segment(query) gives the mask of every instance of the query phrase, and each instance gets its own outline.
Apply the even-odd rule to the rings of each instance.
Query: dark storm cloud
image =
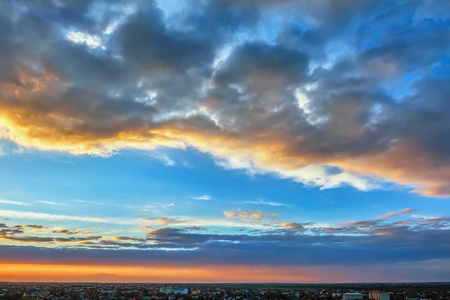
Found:
[[[55,5],[31,1],[5,1],[0,16],[0,122],[4,136],[22,146],[47,150],[56,149],[77,154],[84,153],[109,155],[123,148],[151,149],[158,146],[181,147],[192,146],[215,155],[228,168],[246,168],[255,173],[272,173],[310,185],[328,188],[348,184],[364,191],[381,186],[375,182],[378,177],[415,188],[426,196],[448,196],[450,175],[450,122],[448,56],[450,37],[447,14],[440,11],[446,6],[439,1],[287,1],[221,1],[200,1],[171,15],[166,13],[153,1],[112,2],[107,5],[101,1],[65,2]],[[311,165],[322,169],[315,175],[300,169]]]

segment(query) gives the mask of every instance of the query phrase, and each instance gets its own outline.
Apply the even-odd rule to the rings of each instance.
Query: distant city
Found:
[[[326,300],[450,300],[450,283],[421,283],[397,284],[276,284],[136,284],[67,283],[0,283],[0,299],[10,299],[19,300],[40,299],[45,300],[66,299],[89,300],[112,299],[138,300],[143,299],[166,299],[170,300],[193,299],[224,299],[228,300],[277,299]]]
[[[0,0],[0,300],[201,299],[249,300],[266,299],[331,300],[450,300],[450,0]]]

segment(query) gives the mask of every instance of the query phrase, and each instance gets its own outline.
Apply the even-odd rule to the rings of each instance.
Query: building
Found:
[[[175,290],[171,287],[164,286],[160,288],[160,292],[165,294],[167,295],[173,293],[173,290]]]
[[[343,296],[343,300],[356,300],[361,299],[363,298],[363,294],[359,293],[344,293]]]
[[[390,293],[377,291],[370,291],[369,294],[369,300],[390,300]]]
[[[188,290],[189,289],[180,287],[176,287],[173,289],[173,293],[176,294],[188,294]]]

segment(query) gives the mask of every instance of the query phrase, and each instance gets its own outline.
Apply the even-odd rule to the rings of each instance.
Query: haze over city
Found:
[[[0,9],[0,282],[199,283],[279,283],[450,282],[450,1],[436,0],[244,0],[22,1],[4,0]]]

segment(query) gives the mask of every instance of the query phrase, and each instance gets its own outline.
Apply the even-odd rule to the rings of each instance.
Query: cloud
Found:
[[[278,215],[274,212],[266,212],[258,210],[254,210],[248,211],[236,210],[238,211],[224,211],[224,215],[228,218],[239,219],[244,222],[250,222],[263,223],[266,228],[273,229],[280,231],[303,232],[307,231],[309,226],[313,225],[315,223],[309,222],[301,223],[285,221],[273,221],[269,219],[274,218],[278,218]],[[260,229],[253,230],[253,232],[261,232],[265,231]]]
[[[375,219],[387,219],[396,216],[404,214],[409,214],[414,212],[418,210],[416,209],[404,209],[399,211],[388,213],[386,214],[378,217]]]
[[[142,218],[139,220],[146,222],[150,222],[157,225],[177,227],[190,228],[194,228],[217,227],[240,228],[260,228],[261,224],[245,222],[244,221],[232,220],[221,218],[203,218],[185,217],[169,218]]]
[[[265,212],[258,210],[242,211],[244,210],[239,210],[235,211],[224,211],[224,215],[228,218],[236,218],[242,220],[240,221],[249,222],[257,222],[259,223],[263,221],[269,222],[267,218],[276,218],[278,217],[276,213],[272,212]]]
[[[278,221],[274,223],[280,224],[284,229],[292,230],[293,231],[302,232],[307,231],[307,228],[305,228],[305,225],[311,225],[311,223],[305,223],[287,222],[282,222]]]
[[[0,199],[0,203],[3,204],[17,205],[22,206],[31,205],[28,203],[18,201],[14,201],[2,199]]]
[[[113,236],[112,239],[114,241],[120,242],[124,241],[141,242],[145,242],[146,240],[147,239],[137,238],[130,237],[124,236]]]
[[[0,236],[1,239],[9,240],[18,242],[29,243],[49,243],[54,242],[54,239],[49,237],[28,236],[23,236],[19,237],[13,236]]]
[[[71,31],[66,34],[67,39],[75,43],[80,44],[86,44],[88,47],[93,48],[101,47],[103,48],[101,40],[98,36],[94,35],[90,35],[79,31]]]
[[[327,228],[326,231],[330,233],[337,232],[341,232],[354,233],[360,230],[356,228],[368,228],[372,227],[383,226],[382,223],[385,220],[399,215],[408,214],[417,211],[417,209],[404,209],[399,211],[388,213],[370,220],[364,220],[342,223],[340,228]],[[405,222],[407,221],[403,221],[403,223]]]
[[[444,237],[448,235],[450,228],[449,217],[415,219],[407,224],[396,222],[375,224],[351,233],[336,232],[332,233],[320,229],[327,229],[316,224],[285,222],[276,223],[284,230],[269,230],[263,233],[229,234],[219,234],[206,231],[197,231],[190,228],[177,228],[165,227],[151,230],[144,236],[120,236],[104,237],[96,236],[59,238],[44,236],[23,236],[23,231],[13,227],[2,227],[3,232],[2,237],[13,241],[27,243],[40,243],[41,247],[21,246],[23,247],[0,246],[1,262],[20,261],[24,263],[81,264],[80,263],[127,265],[155,265],[168,267],[173,266],[214,266],[227,265],[253,267],[262,266],[322,267],[326,268],[343,267],[376,267],[382,265],[412,265],[419,264],[430,265],[430,260],[439,260],[448,265],[450,244]],[[42,248],[46,243],[63,243],[66,248]],[[220,261],[216,258],[220,252]]]
[[[278,202],[267,201],[260,199],[257,201],[246,201],[242,203],[246,204],[263,205],[273,206],[277,207],[286,206],[284,207],[289,207],[290,205]]]
[[[325,225],[311,222],[297,222],[282,220],[271,221],[275,214],[262,211],[236,211],[225,212],[229,217],[241,220],[236,222],[258,226],[257,230],[243,227],[241,231],[230,228],[226,232],[218,233],[215,228],[202,227],[187,225],[197,220],[190,220],[184,224],[164,225],[160,228],[145,228],[149,231],[128,234],[104,233],[98,235],[78,236],[81,232],[88,233],[83,229],[70,230],[66,229],[33,231],[33,235],[27,233],[28,229],[41,228],[41,225],[8,225],[0,222],[0,238],[4,241],[0,247],[0,264],[22,263],[61,265],[74,265],[153,266],[172,268],[199,266],[214,268],[215,272],[225,266],[238,266],[249,269],[265,267],[269,269],[284,268],[326,269],[327,274],[332,270],[347,270],[348,276],[356,276],[361,268],[375,270],[393,267],[392,271],[415,265],[416,271],[422,271],[426,273],[437,265],[443,270],[440,275],[447,276],[448,270],[450,243],[445,237],[450,233],[450,216],[430,217],[416,217],[395,221],[388,217]],[[389,214],[404,217],[413,209],[406,209]],[[13,246],[21,243],[21,247]]]
[[[41,230],[45,229],[45,227],[41,225],[25,225],[24,227],[34,230]]]
[[[4,71],[0,77],[0,126],[5,128],[2,137],[26,149],[55,150],[71,153],[108,156],[129,148],[151,150],[162,147],[182,148],[191,147],[212,155],[225,167],[242,169],[252,174],[270,174],[322,189],[350,186],[364,191],[383,187],[386,181],[395,182],[426,196],[449,197],[450,109],[446,95],[450,94],[449,81],[445,67],[449,36],[439,23],[448,18],[439,2],[370,1],[344,3],[340,1],[307,1],[299,5],[293,1],[246,1],[242,2],[222,0],[196,4],[196,10],[185,6],[176,19],[168,17],[152,2],[133,1],[126,4],[110,4],[100,14],[93,12],[93,3],[48,5],[37,2],[18,5],[13,1],[6,1],[0,17],[0,68]],[[398,19],[409,20],[407,27]],[[372,20],[370,26],[360,20]]]
[[[149,155],[153,158],[154,158],[161,161],[162,162],[167,166],[175,166],[176,164],[177,163],[166,154],[166,153],[154,151],[151,151]]]
[[[57,202],[51,201],[47,201],[37,200],[34,202],[40,203],[52,205],[60,205],[64,206],[68,204],[66,203]]]
[[[186,220],[182,220],[171,218],[164,217],[162,218],[142,218],[139,220],[148,221],[157,225],[163,225],[165,226],[177,224],[182,224],[187,222]]]
[[[106,205],[106,203],[102,202],[93,201],[81,200],[74,200],[74,202],[81,203],[93,204],[98,205]]]
[[[204,195],[200,196],[192,196],[191,198],[195,200],[211,200],[212,198],[211,196],[207,195]]]
[[[317,227],[312,228],[312,232],[320,233],[354,235],[377,236],[382,236],[388,239],[393,239],[405,235],[405,241],[412,231],[422,232],[419,235],[426,232],[431,229],[444,230],[444,231],[435,233],[438,235],[449,229],[449,221],[448,217],[426,218],[417,218],[410,220],[403,220],[392,223],[388,223],[385,221],[391,217],[409,213],[416,210],[410,209],[405,209],[400,211],[391,213],[369,220],[363,220],[336,224],[331,226]],[[409,240],[410,245],[414,244],[415,240]]]
[[[0,223],[0,237],[7,239],[8,238],[12,235],[15,235],[24,233],[23,227],[21,225],[12,227],[7,226],[5,223]]]
[[[360,221],[359,221],[343,223],[343,226],[352,227],[368,227],[374,225],[376,225],[380,223],[380,221],[376,220],[362,220]]]
[[[97,240],[102,238],[98,236],[97,237],[89,236],[91,237],[75,238],[58,238],[46,236],[23,236],[25,228],[29,228],[33,230],[41,230],[45,228],[40,225],[17,225],[12,227],[8,226],[4,223],[0,223],[0,239],[18,242],[27,243],[44,243],[51,244],[55,242],[60,242],[64,243],[69,242],[75,242],[83,240]],[[76,234],[64,230],[60,232],[52,231],[53,233]]]
[[[73,231],[66,229],[62,229],[58,230],[54,230],[50,232],[53,233],[68,235],[86,235],[91,234],[94,232],[92,231],[85,231],[79,230]]]
[[[244,228],[258,228],[261,226],[257,224],[251,224],[247,222],[234,221],[221,218],[211,218],[207,219],[203,218],[183,217],[179,217],[173,218],[164,217],[162,218],[140,218],[139,221],[149,222],[156,225],[177,227],[197,229],[207,227],[227,227],[231,228],[235,227]]]
[[[194,244],[207,242],[210,238],[210,235],[206,234],[195,234],[187,233],[184,229],[174,228],[161,228],[157,229],[153,229],[146,234],[151,240],[159,244],[175,244],[179,245],[188,244]]]
[[[47,220],[58,221],[71,220],[75,221],[88,222],[96,222],[94,223],[102,222],[107,223],[126,224],[130,224],[131,221],[116,219],[101,218],[95,217],[75,216],[45,213],[35,212],[16,211],[10,210],[0,210],[0,216],[8,218],[27,219]]]

